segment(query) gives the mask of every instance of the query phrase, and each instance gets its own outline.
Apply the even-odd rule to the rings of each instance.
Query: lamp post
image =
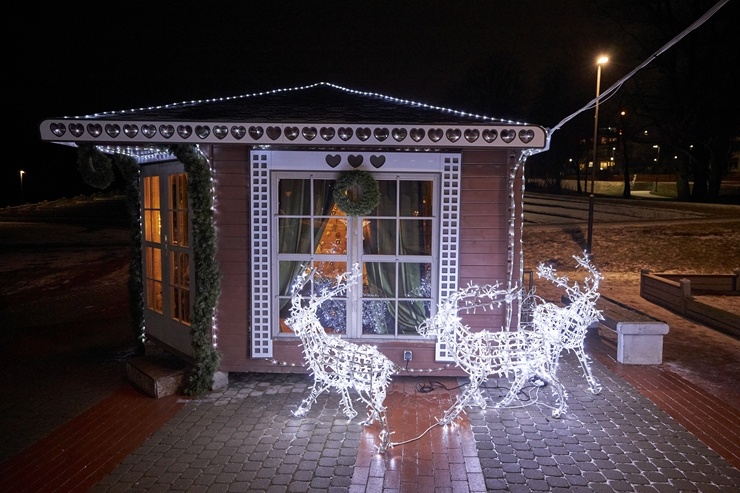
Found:
[[[598,127],[599,107],[600,84],[601,74],[601,66],[608,61],[608,57],[602,55],[597,60],[596,98],[595,101],[595,114],[593,140],[593,157],[591,183],[589,201],[588,227],[587,244],[587,254],[592,257],[592,240],[593,226],[594,204],[594,194],[597,160]]]
[[[25,172],[24,170],[20,170],[19,172],[20,178],[20,190],[21,192],[20,199],[21,205],[23,202],[23,179]]]

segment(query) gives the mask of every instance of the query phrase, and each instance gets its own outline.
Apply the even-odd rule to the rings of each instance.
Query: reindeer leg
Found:
[[[590,368],[589,359],[588,355],[586,355],[582,345],[574,349],[575,352],[582,368],[585,376],[589,384],[589,389],[592,394],[596,395],[600,393],[602,389],[601,386],[593,375]]]
[[[502,400],[495,404],[495,408],[505,407],[511,404],[517,397],[519,393],[523,388],[527,379],[527,375],[524,371],[520,369],[515,372],[515,376],[514,381],[505,397]]]
[[[352,403],[351,397],[349,393],[349,389],[346,387],[342,387],[339,392],[341,395],[341,402],[343,406],[344,410],[344,414],[347,416],[349,421],[351,421],[358,414],[354,407]]]
[[[381,430],[379,433],[379,441],[380,443],[377,447],[379,452],[384,453],[391,447],[392,443],[390,440],[391,433],[388,427],[386,414],[384,410],[378,411],[379,419],[381,426]]]
[[[549,375],[544,378],[548,379],[552,389],[553,394],[556,398],[556,407],[552,410],[551,414],[553,418],[559,418],[567,412],[566,392],[560,381],[553,375]]]
[[[470,376],[470,381],[466,389],[460,394],[458,396],[455,403],[446,411],[442,419],[437,421],[443,425],[449,424],[456,419],[465,407],[471,407],[470,401],[472,400],[476,405],[483,401],[483,408],[485,408],[485,400],[480,393],[480,384],[482,381],[482,377],[474,377]]]
[[[320,389],[318,386],[319,382],[315,380],[310,393],[309,397],[304,400],[298,408],[297,410],[293,411],[293,415],[297,417],[304,417],[310,409],[315,402],[318,396],[329,388],[329,383],[324,382]]]

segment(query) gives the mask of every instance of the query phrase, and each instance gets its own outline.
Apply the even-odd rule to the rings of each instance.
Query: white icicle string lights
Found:
[[[384,401],[393,374],[401,369],[373,346],[348,342],[337,335],[328,334],[317,317],[317,310],[321,304],[343,294],[363,276],[359,264],[355,264],[351,271],[338,275],[333,286],[324,285],[319,293],[314,293],[310,282],[315,270],[304,269],[292,286],[291,315],[286,322],[301,340],[305,359],[312,372],[314,379],[310,394],[293,414],[299,417],[305,416],[321,393],[334,389],[340,394],[345,415],[351,420],[358,414],[353,405],[349,390],[354,390],[359,396],[359,400],[369,408],[368,416],[361,424],[368,425],[378,420],[380,427],[378,451],[385,452],[391,445]],[[302,293],[306,287],[312,291],[306,299]]]
[[[556,275],[555,268],[540,263],[537,270],[538,275],[565,290],[568,303],[564,308],[553,303],[541,301],[535,305],[532,314],[532,322],[534,330],[542,334],[545,340],[545,348],[548,354],[548,362],[550,373],[556,376],[560,356],[563,350],[573,351],[576,355],[589,385],[589,390],[594,394],[599,394],[601,387],[591,372],[589,357],[585,354],[584,343],[588,329],[593,323],[603,319],[601,312],[595,306],[600,295],[598,290],[602,277],[589,260],[586,253],[582,257],[574,256],[578,267],[586,269],[588,273],[581,286],[577,281],[570,285],[568,277]]]
[[[472,285],[459,289],[440,304],[436,315],[422,323],[418,329],[419,333],[425,336],[436,336],[439,342],[446,344],[450,349],[456,364],[468,374],[470,382],[467,387],[439,420],[439,424],[449,424],[467,407],[477,406],[483,409],[487,408],[487,402],[480,389],[481,384],[492,375],[503,377],[513,374],[514,381],[509,392],[495,407],[507,406],[514,400],[527,381],[536,377],[550,384],[556,399],[556,405],[552,411],[552,417],[559,417],[567,411],[565,391],[555,375],[550,375],[547,355],[542,334],[535,330],[503,330],[495,332],[485,330],[474,332],[462,322],[459,312],[491,309],[502,304],[509,304],[522,297],[518,290],[500,288],[499,284],[478,286]]]

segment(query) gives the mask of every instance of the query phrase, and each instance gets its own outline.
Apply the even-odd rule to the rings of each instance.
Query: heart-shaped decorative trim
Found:
[[[198,125],[195,129],[195,133],[198,138],[203,139],[207,138],[210,134],[210,127],[205,125]]]
[[[178,125],[177,130],[178,135],[182,138],[185,139],[189,138],[192,133],[192,127],[189,125]]]
[[[53,123],[50,125],[50,129],[53,134],[59,137],[63,136],[66,132],[66,126],[62,123]]]
[[[89,134],[93,137],[99,137],[102,133],[102,126],[99,124],[88,124],[87,126],[87,130]]]
[[[338,135],[341,140],[346,141],[347,141],[352,138],[353,134],[353,129],[349,127],[340,127],[338,130]]]
[[[157,132],[155,125],[151,124],[145,124],[144,126],[143,124],[141,129],[143,135],[148,138],[151,138],[155,136]]]
[[[509,143],[513,141],[516,136],[516,134],[515,130],[511,129],[503,129],[505,130],[501,130],[500,134],[501,138],[504,142]]]
[[[259,140],[262,136],[264,132],[263,128],[260,126],[250,126],[248,130],[248,133],[250,137],[254,140]]]
[[[338,166],[341,162],[341,156],[339,155],[331,155],[327,154],[325,158],[326,163],[332,168],[334,168]]]
[[[519,138],[522,142],[526,144],[533,140],[534,136],[534,131],[530,129],[523,129],[519,131]]]
[[[130,138],[132,138],[138,135],[139,129],[137,125],[135,124],[125,124],[123,128],[124,134]]]
[[[76,123],[73,123],[69,125],[69,131],[76,137],[80,137],[84,132],[84,125],[79,123],[75,124]]]
[[[476,129],[466,129],[464,133],[464,137],[468,142],[473,143],[478,139],[480,134],[478,130]]]
[[[335,129],[332,127],[322,127],[319,132],[321,138],[327,141],[331,140],[334,137],[335,133]]]
[[[424,138],[426,134],[425,130],[422,128],[413,128],[410,132],[410,136],[415,142],[419,142],[424,139]]]
[[[375,167],[376,169],[381,167],[385,164],[386,160],[385,156],[383,155],[371,155],[370,157],[370,161],[371,165]]]
[[[317,133],[317,129],[314,127],[303,127],[302,132],[303,137],[307,140],[310,141],[314,139],[316,137]]]
[[[391,133],[392,137],[398,142],[400,142],[404,140],[407,136],[407,130],[404,128],[394,128]]]
[[[356,129],[356,134],[357,138],[364,142],[365,141],[371,136],[371,131],[369,128],[365,127],[361,127],[361,128]]]
[[[349,155],[348,158],[348,162],[353,168],[357,168],[362,164],[363,160],[363,156],[361,155]]]
[[[159,132],[163,137],[168,139],[174,135],[174,127],[171,125],[160,125],[159,130]]]
[[[296,139],[299,135],[299,131],[298,127],[286,127],[284,131],[285,137],[292,141]]]
[[[428,135],[430,139],[434,142],[438,142],[443,136],[443,130],[439,128],[435,128],[437,129],[431,129],[428,131]]]
[[[493,129],[486,129],[482,131],[482,136],[485,141],[489,143],[493,142],[498,137],[498,133],[497,130]]]
[[[462,134],[461,130],[458,128],[451,128],[446,131],[446,135],[447,139],[451,142],[455,142],[460,139],[460,138]]]
[[[233,137],[238,140],[242,139],[246,134],[247,130],[244,126],[232,126],[230,131]]]
[[[379,127],[374,130],[373,134],[376,139],[381,142],[385,141],[388,137],[389,136],[389,132],[388,128]]]
[[[214,136],[220,140],[224,139],[228,134],[228,128],[225,126],[215,126],[213,130]]]
[[[117,137],[120,133],[121,130],[119,125],[117,124],[106,124],[105,127],[105,131],[107,135],[113,138]]]
[[[282,133],[282,129],[280,127],[276,126],[269,126],[266,131],[268,138],[269,138],[274,141],[275,140],[279,139]]]

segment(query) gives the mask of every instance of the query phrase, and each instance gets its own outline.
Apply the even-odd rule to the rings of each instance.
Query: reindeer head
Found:
[[[316,317],[316,311],[324,302],[344,293],[351,286],[358,282],[362,274],[359,264],[355,264],[351,270],[337,276],[335,284],[323,287],[320,292],[312,294],[307,300],[302,293],[303,289],[316,275],[316,268],[302,269],[301,273],[297,276],[291,288],[291,316],[286,320],[286,324],[292,328],[296,334],[300,334],[302,330],[319,323]]]
[[[577,267],[585,268],[590,274],[584,278],[582,290],[580,283],[575,282],[570,286],[568,276],[557,276],[553,267],[540,263],[537,270],[538,276],[546,279],[552,282],[557,286],[563,288],[571,302],[575,302],[580,299],[596,300],[599,297],[598,290],[602,277],[590,261],[586,253],[581,257],[577,256],[573,256],[577,263]]]

